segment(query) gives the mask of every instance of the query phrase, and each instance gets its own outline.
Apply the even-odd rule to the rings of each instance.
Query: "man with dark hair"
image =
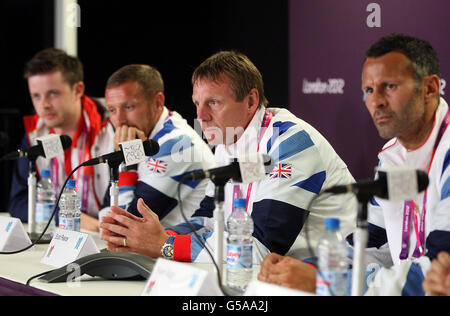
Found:
[[[212,168],[215,164],[213,154],[208,146],[177,112],[171,111],[165,106],[164,83],[161,75],[157,69],[148,65],[126,65],[111,75],[106,84],[105,99],[111,121],[115,128],[114,143],[117,150],[119,143],[136,139],[146,140],[150,138],[158,142],[160,147],[159,152],[134,168],[122,170],[119,175],[119,205],[130,213],[139,216],[137,209],[138,198],[142,198],[158,216],[163,226],[172,226],[182,222],[182,216],[179,209],[177,189],[184,174],[194,171]],[[198,207],[205,194],[206,181],[183,183],[181,190],[181,196],[186,216],[190,216]],[[109,205],[109,194],[105,198],[105,207]],[[104,208],[106,213],[110,208]]]
[[[354,181],[346,166],[323,136],[311,126],[284,109],[266,108],[267,101],[264,95],[262,76],[256,67],[245,55],[235,52],[220,52],[205,60],[193,73],[193,101],[197,110],[197,117],[208,142],[216,144],[215,158],[218,166],[228,165],[231,159],[243,157],[248,154],[257,152],[270,155],[275,164],[274,170],[262,180],[251,184],[237,184],[229,183],[225,184],[224,219],[228,219],[233,209],[233,198],[241,194],[247,198],[247,211],[253,219],[255,227],[253,235],[253,259],[259,263],[270,252],[294,255],[300,258],[308,257],[308,252],[303,227],[308,220],[312,244],[316,245],[318,238],[324,231],[323,217],[340,217],[344,233],[351,233],[355,225],[356,201],[351,195],[334,196],[327,200],[318,199],[308,208],[311,201],[321,191],[335,185],[350,183]],[[132,251],[150,256],[190,262],[211,262],[204,245],[214,245],[215,234],[213,216],[215,208],[214,196],[215,188],[211,181],[200,207],[190,219],[191,224],[199,233],[199,240],[185,223],[164,230],[156,215],[141,199],[136,207],[143,216],[144,220],[131,216],[119,208],[111,208],[112,213],[101,223],[102,238],[108,242],[108,248],[113,251]],[[125,239],[128,247],[123,247]]]
[[[72,146],[64,152],[64,156],[48,160],[41,157],[37,159],[37,168],[39,175],[41,170],[47,169],[51,171],[53,182],[59,190],[70,172],[77,166],[88,159],[113,151],[113,129],[104,116],[105,110],[101,105],[84,94],[85,86],[83,82],[83,66],[79,59],[68,55],[62,50],[51,48],[38,53],[26,64],[24,76],[28,83],[29,91],[36,114],[24,117],[25,134],[20,149],[25,149],[37,144],[37,138],[50,134],[67,135],[72,138]],[[81,169],[75,176],[77,183],[77,192],[81,197],[82,207],[81,227],[86,230],[98,231],[98,212],[101,206],[101,201],[106,192],[109,176],[108,167],[103,165]],[[9,213],[14,217],[18,217],[24,222],[28,221],[28,210],[27,180],[29,169],[27,159],[18,159],[13,174],[9,209]]]
[[[448,104],[440,97],[439,62],[436,53],[430,44],[424,40],[401,34],[391,34],[374,43],[367,52],[362,74],[362,87],[365,97],[366,106],[381,137],[391,139],[379,154],[379,166],[387,168],[405,166],[427,172],[430,180],[429,187],[412,201],[407,201],[403,203],[393,202],[377,198],[372,200],[369,207],[369,246],[367,250],[367,262],[384,266],[369,286],[367,294],[384,295],[424,295],[422,283],[426,271],[430,269],[430,260],[435,259],[440,252],[450,252],[450,161],[450,116]],[[287,285],[310,291],[315,290],[311,287],[313,275],[307,272],[294,275],[286,272],[286,260],[272,255],[264,262],[259,276],[260,280],[275,283],[285,281]],[[301,271],[302,263],[289,261],[289,265],[294,265],[298,268],[288,271]],[[348,241],[353,242],[352,235]]]
[[[421,39],[401,34],[394,33],[380,39],[380,40],[372,45],[366,53],[366,58],[378,58],[392,52],[399,52],[406,56],[411,62],[410,66],[419,89],[421,83],[425,76],[435,75],[440,76],[440,64],[436,53],[432,46],[428,42]]]

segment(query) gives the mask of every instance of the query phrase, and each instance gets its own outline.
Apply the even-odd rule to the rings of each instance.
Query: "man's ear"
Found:
[[[259,96],[259,92],[256,88],[252,88],[254,89],[251,89],[247,97],[248,97],[248,101],[247,103],[248,107],[248,111],[249,113],[253,113],[258,109],[260,100]]]
[[[427,103],[434,100],[438,100],[440,93],[440,78],[436,75],[432,75],[430,76],[426,76],[424,79],[423,85],[425,101]]]
[[[80,98],[84,95],[85,91],[85,86],[84,82],[81,81],[74,84],[73,89],[75,92],[75,96]]]
[[[165,102],[165,96],[162,92],[158,92],[155,96],[155,102],[157,106],[157,108],[162,108],[164,106]]]

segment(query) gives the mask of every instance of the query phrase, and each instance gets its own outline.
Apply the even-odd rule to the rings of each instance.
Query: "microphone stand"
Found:
[[[36,157],[29,157],[29,165],[28,188],[28,234],[31,240],[37,235],[36,228],[36,187],[37,183],[36,170]]]
[[[120,162],[111,161],[107,161],[110,168],[110,179],[111,183],[110,190],[110,206],[117,206],[119,205],[118,201],[119,197],[119,188],[118,184],[119,180],[119,170]]]
[[[357,227],[356,231],[354,235],[354,249],[353,268],[352,283],[351,296],[363,296],[364,292],[364,282],[366,254],[365,250],[366,250],[368,242],[368,204],[372,196],[367,194],[357,193],[356,196],[359,202],[360,206],[358,210],[357,219]]]
[[[37,191],[37,171],[36,164],[37,156],[28,156],[29,164],[29,174],[27,183],[28,185],[28,235],[31,241],[33,242],[37,241],[36,244],[47,244],[51,242],[52,237],[49,235],[44,235],[40,240],[39,238],[42,233],[37,231],[36,222],[36,213]]]
[[[222,178],[218,177],[210,180],[215,184],[215,197],[216,209],[214,213],[214,217],[215,221],[214,226],[214,230],[217,235],[215,246],[215,260],[219,269],[220,279],[223,279],[223,245],[225,221],[224,216],[225,185],[229,180],[229,178]]]

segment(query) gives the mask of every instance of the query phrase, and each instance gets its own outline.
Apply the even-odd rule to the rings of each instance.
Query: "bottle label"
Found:
[[[252,245],[228,245],[227,250],[227,269],[233,269],[242,268],[247,269],[252,268]]]
[[[67,230],[80,232],[81,225],[80,218],[60,218],[59,223],[59,228]]]
[[[317,273],[316,290],[316,296],[347,296],[348,280],[348,273],[336,272],[322,271],[319,273]]]
[[[74,218],[74,231],[79,232],[81,231],[81,220],[78,216],[78,218]]]
[[[48,222],[52,214],[55,204],[48,204],[40,203],[36,203],[36,212],[35,219],[37,223],[45,222],[46,223]]]

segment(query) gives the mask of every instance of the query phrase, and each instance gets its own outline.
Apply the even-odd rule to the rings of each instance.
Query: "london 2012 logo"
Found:
[[[302,90],[304,94],[330,94],[335,95],[340,94],[344,94],[345,80],[340,78],[335,78],[329,79],[326,81],[322,81],[319,77],[314,81],[309,81],[306,77],[303,81],[303,85]]]

